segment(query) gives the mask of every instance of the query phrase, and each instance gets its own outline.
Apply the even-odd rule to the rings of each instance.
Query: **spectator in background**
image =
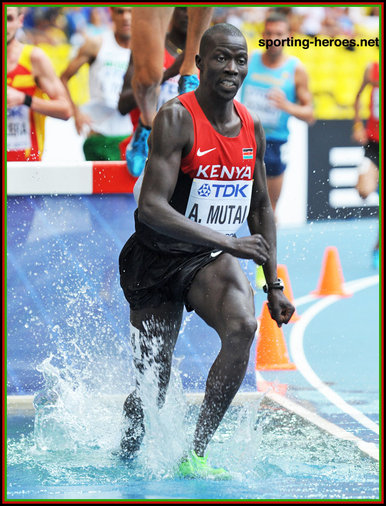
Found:
[[[325,7],[325,16],[322,22],[320,34],[333,38],[340,37],[354,37],[354,24],[351,18],[350,12],[348,8],[338,7]]]
[[[74,7],[63,9],[67,24],[67,33],[68,39],[71,45],[78,48],[83,44],[88,37],[93,37],[101,34],[111,28],[111,19],[109,7]]]
[[[61,8],[55,7],[32,7],[34,8],[25,9],[28,17],[28,23],[25,23],[25,28],[27,40],[30,43],[35,45],[42,44],[58,45],[68,43],[67,32],[67,22],[66,18],[63,14]]]
[[[311,37],[319,35],[321,31],[322,23],[325,17],[325,7],[321,7],[315,6],[311,7],[295,6],[293,8],[293,14],[299,17],[300,32],[306,35]]]
[[[90,7],[77,7],[73,6],[62,9],[66,18],[67,24],[67,36],[69,41],[72,46],[78,47],[83,44],[85,39],[84,34],[85,34],[89,17]]]
[[[65,90],[50,61],[42,49],[29,44],[23,44],[16,39],[16,34],[23,25],[23,15],[21,9],[16,7],[7,7],[7,161],[41,161],[44,145],[44,134],[45,116],[66,120],[71,117],[71,106]],[[48,96],[48,100],[44,98],[44,94]]]
[[[358,168],[358,175],[357,190],[362,198],[367,198],[371,193],[377,189],[379,177],[379,62],[373,62],[366,67],[362,82],[355,99],[354,108],[355,113],[352,139],[363,146],[364,146],[365,154],[364,160]],[[369,107],[369,118],[365,126],[361,120],[359,115],[361,94],[368,85],[372,86]],[[379,268],[379,236],[373,248],[372,257],[372,264],[375,269]]]
[[[121,160],[121,155],[119,144],[132,133],[132,124],[129,115],[122,116],[117,109],[119,96],[122,86],[124,75],[129,63],[131,54],[130,46],[131,34],[131,7],[111,7],[111,15],[114,26],[113,31],[109,30],[98,36],[87,39],[61,75],[61,79],[70,96],[68,85],[70,78],[76,74],[82,65],[86,63],[90,64],[89,78],[90,102],[79,108],[72,101],[76,127],[78,134],[88,135],[82,147],[86,160]]]
[[[106,30],[110,28],[110,18],[103,7],[92,7],[89,12],[89,20],[86,26],[85,31],[85,36],[88,37],[97,36],[103,34]]]

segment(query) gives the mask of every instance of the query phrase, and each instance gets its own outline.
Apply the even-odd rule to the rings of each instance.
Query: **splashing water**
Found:
[[[51,339],[55,346],[55,351],[36,368],[44,378],[44,388],[35,395],[34,402],[36,413],[34,427],[35,446],[38,451],[77,451],[81,449],[96,448],[110,450],[119,444],[119,425],[121,417],[122,407],[112,401],[117,394],[130,387],[129,352],[123,340],[114,332],[113,323],[106,320],[103,313],[101,303],[89,295],[87,284],[79,286],[76,292],[67,291],[67,297],[65,325],[55,325],[51,330]]]
[[[176,330],[160,324],[153,318],[143,323],[144,333],[134,332],[131,339],[133,362],[141,365],[134,369],[137,387],[137,394],[141,400],[144,414],[145,436],[137,460],[139,466],[146,470],[146,474],[156,478],[173,476],[176,464],[181,457],[188,443],[186,438],[185,417],[187,410],[187,403],[183,390],[180,372],[180,365],[182,358],[175,357],[172,366],[169,384],[164,403],[160,408],[159,384],[162,373],[164,342],[164,337]],[[148,335],[152,338],[143,340],[144,335]]]
[[[52,330],[52,339],[56,341],[57,352],[44,360],[37,368],[44,378],[44,388],[34,396],[34,406],[36,411],[34,423],[34,452],[42,454],[97,451],[111,456],[119,453],[121,439],[125,426],[123,411],[124,393],[131,393],[138,378],[145,417],[146,434],[137,461],[138,475],[160,477],[171,476],[179,459],[188,445],[185,419],[187,404],[180,377],[179,365],[182,359],[174,358],[169,387],[163,408],[159,409],[157,404],[159,375],[156,359],[161,346],[161,331],[168,332],[163,328],[147,346],[148,357],[140,374],[131,364],[140,358],[141,348],[133,343],[126,350],[125,369],[113,355],[114,350],[106,349],[106,341],[115,342],[104,335],[100,340],[96,338],[98,323],[113,336],[112,328],[108,328],[96,303],[87,295],[87,287],[69,298],[68,306],[71,311],[67,319],[68,327],[66,331],[56,325]],[[90,313],[88,318],[78,316],[76,308],[81,303],[80,298],[86,299]],[[147,322],[148,326],[155,323]]]

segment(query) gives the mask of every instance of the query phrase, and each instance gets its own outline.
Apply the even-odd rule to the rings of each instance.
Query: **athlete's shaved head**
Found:
[[[199,55],[203,56],[211,45],[217,35],[227,35],[244,39],[246,45],[245,37],[242,32],[238,28],[233,25],[226,23],[218,23],[213,26],[204,32],[200,42]]]

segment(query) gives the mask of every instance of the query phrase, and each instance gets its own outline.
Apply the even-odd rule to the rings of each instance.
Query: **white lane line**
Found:
[[[265,395],[272,401],[280,405],[287,410],[294,413],[307,421],[312,423],[324,431],[337,438],[355,443],[360,450],[379,462],[379,448],[373,443],[369,443],[364,441],[358,437],[324,418],[282,395],[272,391],[270,391]],[[264,380],[264,379],[260,372],[256,370],[256,383]]]
[[[357,286],[362,287],[358,289],[363,289],[379,282],[379,275],[374,275],[364,278],[362,278],[345,283],[344,286],[345,290],[350,293],[352,290],[353,292],[357,291]],[[293,303],[296,307],[301,305],[306,304],[317,299],[321,298],[316,295],[311,293],[304,296],[295,299]]]
[[[337,296],[329,296],[320,300],[302,314],[301,318],[294,326],[290,336],[290,345],[291,355],[299,371],[311,385],[341,410],[349,415],[362,425],[379,435],[379,426],[374,422],[358,410],[350,405],[335,392],[319,379],[309,364],[305,356],[303,346],[303,338],[306,328],[312,319],[319,313],[327,307],[341,298]],[[354,281],[345,284],[345,288],[353,293],[373,285],[380,281],[378,276],[373,276]]]

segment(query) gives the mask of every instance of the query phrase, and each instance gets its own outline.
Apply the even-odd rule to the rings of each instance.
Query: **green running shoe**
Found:
[[[231,479],[231,474],[226,470],[222,468],[214,468],[210,466],[207,462],[207,457],[200,457],[193,451],[188,454],[185,460],[181,461],[178,468],[178,473],[181,477],[186,478],[199,478],[206,479],[223,480],[227,480]]]

